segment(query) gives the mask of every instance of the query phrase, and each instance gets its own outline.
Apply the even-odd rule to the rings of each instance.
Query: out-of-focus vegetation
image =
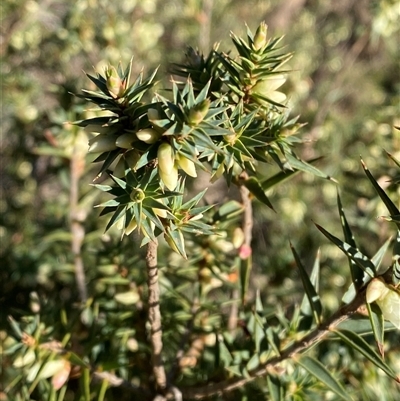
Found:
[[[396,0],[308,1],[302,0],[280,1],[192,0],[188,1],[124,0],[114,2],[97,0],[63,1],[3,0],[0,5],[1,27],[1,123],[0,278],[2,282],[0,325],[3,350],[14,346],[6,316],[12,315],[32,337],[71,343],[74,352],[81,356],[88,352],[91,360],[117,372],[125,381],[134,376],[143,381],[150,375],[145,331],[146,311],[142,302],[146,279],[145,271],[139,268],[144,254],[136,237],[122,241],[117,231],[104,232],[106,221],[94,207],[103,199],[90,185],[98,170],[89,163],[94,159],[87,155],[87,132],[69,122],[93,115],[87,104],[73,95],[88,85],[84,73],[103,72],[107,65],[127,64],[133,55],[133,77],[144,68],[147,74],[159,65],[159,78],[168,77],[170,63],[180,63],[187,46],[198,47],[206,53],[220,40],[220,49],[232,49],[226,32],[244,33],[244,23],[254,30],[263,19],[268,23],[269,35],[284,35],[285,50],[295,53],[286,67],[293,70],[282,90],[290,95],[290,112],[303,123],[296,152],[307,160],[323,156],[316,164],[319,169],[338,180],[339,185],[302,173],[268,192],[277,214],[256,203],[253,248],[253,269],[250,287],[255,295],[257,288],[265,306],[281,302],[284,307],[300,302],[303,292],[288,241],[293,242],[306,266],[311,269],[318,247],[320,252],[322,299],[329,312],[335,310],[350,282],[347,258],[314,227],[313,220],[338,237],[342,233],[337,211],[337,193],[338,189],[359,249],[371,258],[393,232],[392,227],[377,217],[388,213],[365,175],[360,163],[360,156],[393,201],[399,198],[398,169],[385,155],[384,149],[400,160],[400,132],[392,127],[400,125],[399,32],[400,4]],[[341,381],[355,392],[354,400],[392,400],[399,388],[357,354],[336,342],[327,342],[318,351],[320,360],[334,370],[340,366]],[[164,310],[165,340],[175,350],[174,337],[177,321],[189,319],[178,311],[179,302],[165,289]],[[18,377],[10,354],[3,359],[1,380],[6,386],[1,394],[6,399],[7,388],[16,400],[29,400],[30,395],[16,391]],[[174,277],[179,267],[190,268],[163,249],[160,258],[163,267],[161,281],[165,288],[182,283]],[[311,380],[302,372],[294,378],[286,399],[321,397],[318,387],[314,395]],[[206,347],[204,357],[193,372],[184,374],[187,383],[197,383],[210,360],[211,347]],[[396,366],[396,341],[394,332],[386,338],[390,364]],[[199,330],[208,325],[214,330],[213,315],[204,314],[192,325]],[[210,198],[220,201],[230,194],[216,184],[209,189]],[[86,288],[78,288],[75,272],[78,265],[84,267]],[[33,393],[32,399],[44,400],[40,394],[51,394],[43,382]],[[72,399],[79,390],[78,380],[72,380],[65,399]],[[84,313],[77,306],[86,290]],[[118,389],[108,399],[125,399]],[[264,174],[273,175],[278,169],[267,167]],[[66,334],[72,325],[75,331],[70,338]],[[247,397],[260,396],[258,388]],[[236,394],[225,399],[245,399]],[[211,298],[220,297],[217,288]]]

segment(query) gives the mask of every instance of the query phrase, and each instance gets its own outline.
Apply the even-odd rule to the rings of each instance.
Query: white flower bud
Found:
[[[139,131],[136,134],[137,138],[142,141],[148,144],[152,144],[157,142],[161,136],[160,133],[155,130],[151,128],[147,128]]]
[[[186,157],[181,154],[178,154],[177,157],[177,161],[180,168],[185,171],[185,173],[192,177],[197,177],[196,167],[195,166],[194,162],[190,160]]]
[[[89,141],[89,148],[88,152],[91,153],[101,153],[111,151],[116,149],[117,147],[115,144],[115,138],[112,136],[105,134],[100,134],[90,140]]]
[[[366,301],[369,303],[376,302],[381,310],[384,319],[389,321],[396,327],[400,330],[400,293],[394,288],[386,284],[381,280],[375,277],[368,285],[366,293]]]

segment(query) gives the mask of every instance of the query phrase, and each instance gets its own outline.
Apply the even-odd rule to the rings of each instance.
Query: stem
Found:
[[[85,235],[85,231],[82,222],[84,218],[79,207],[79,181],[85,166],[85,157],[76,144],[72,152],[70,163],[70,227],[72,239],[71,240],[71,246],[74,259],[74,267],[75,277],[78,289],[80,299],[84,304],[88,297],[86,285],[86,280],[83,262],[81,252],[82,245]]]
[[[152,361],[153,371],[157,387],[161,390],[165,390],[167,386],[167,380],[161,354],[163,346],[162,339],[162,331],[160,307],[160,294],[158,278],[157,253],[158,243],[155,241],[150,241],[147,247],[146,262],[148,277],[148,318],[150,325],[150,338],[152,349]]]
[[[252,203],[250,196],[250,192],[243,184],[239,184],[239,188],[241,199],[243,205],[244,211],[242,226],[244,236],[244,240],[243,245],[251,249],[252,234],[253,226],[254,225]],[[237,326],[238,318],[239,307],[237,302],[232,304],[229,316],[228,325],[228,330],[231,332],[235,330]],[[236,300],[239,298],[239,291],[236,287],[232,292],[231,299]],[[247,179],[248,177],[247,173],[243,172],[241,176],[242,179]]]
[[[272,358],[260,367],[249,373],[250,377],[244,378],[234,378],[226,380],[206,386],[194,388],[183,389],[182,394],[184,398],[198,400],[228,392],[241,387],[259,377],[267,374],[270,369],[285,360],[293,357],[297,354],[307,350],[314,345],[322,341],[342,322],[346,320],[357,311],[365,303],[365,290],[364,288],[351,303],[341,308],[323,324],[305,336],[300,340],[293,343],[281,352],[281,354]]]

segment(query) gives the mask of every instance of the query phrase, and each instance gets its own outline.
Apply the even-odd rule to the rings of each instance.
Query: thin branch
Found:
[[[244,240],[242,245],[250,249],[251,249],[252,234],[254,222],[253,217],[253,212],[252,203],[250,195],[250,191],[242,184],[239,184],[239,188],[241,199],[243,205],[244,211],[242,226],[244,236]],[[234,302],[231,307],[228,322],[228,330],[231,332],[237,328],[239,307],[238,306],[238,302]],[[239,291],[236,287],[232,292],[231,297],[232,300],[237,300],[239,297]],[[241,179],[245,179],[249,177],[245,172],[241,174]]]
[[[76,143],[72,152],[70,163],[70,217],[71,245],[74,261],[74,267],[75,277],[78,289],[80,299],[84,304],[88,297],[86,285],[86,280],[83,262],[81,252],[82,244],[84,240],[85,232],[82,222],[86,216],[83,216],[78,204],[79,200],[79,180],[83,173],[85,165],[85,154],[80,150],[78,141],[76,139]]]
[[[157,387],[161,390],[165,390],[167,386],[167,381],[166,374],[162,358],[162,350],[163,346],[162,339],[162,331],[160,307],[160,294],[158,278],[157,253],[158,243],[155,241],[150,241],[147,247],[146,262],[148,277],[148,318],[150,325],[150,340],[152,348],[152,361],[153,371]]]
[[[354,300],[349,304],[340,309],[329,319],[325,323],[314,330],[300,340],[293,343],[289,346],[279,355],[272,358],[260,367],[249,373],[249,377],[243,378],[233,378],[206,386],[184,389],[182,391],[183,398],[198,400],[228,392],[241,387],[252,381],[258,377],[266,375],[270,369],[274,367],[283,361],[289,359],[298,354],[309,349],[309,348],[325,339],[331,332],[335,328],[341,323],[357,312],[360,307],[365,303],[365,290],[360,292]]]

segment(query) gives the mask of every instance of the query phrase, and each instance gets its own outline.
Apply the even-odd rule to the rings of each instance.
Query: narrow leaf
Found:
[[[307,356],[303,356],[299,357],[297,356],[293,358],[297,364],[301,366],[326,386],[340,397],[346,401],[351,400],[351,398],[348,393],[323,365],[319,361]]]
[[[355,333],[351,331],[345,330],[334,330],[334,333],[338,335],[343,341],[353,349],[357,350],[359,352],[365,357],[379,368],[383,370],[388,376],[392,378],[398,382],[400,382],[400,377],[396,376],[395,372],[394,372],[369,345],[366,341]]]
[[[304,172],[309,173],[318,177],[324,178],[332,181],[337,182],[334,178],[327,175],[315,167],[308,163],[302,160],[287,152],[285,152],[285,156],[288,162],[292,168],[303,171]]]
[[[354,236],[351,230],[346,217],[341,201],[340,196],[338,191],[337,196],[337,201],[342,228],[344,236],[345,242],[352,246],[353,248],[357,249],[357,247]],[[352,258],[348,256],[352,281],[356,290],[358,290],[363,284],[363,280],[364,272],[356,263]]]
[[[354,261],[356,262],[359,267],[363,270],[373,279],[375,275],[375,267],[371,260],[357,249],[356,249],[347,243],[342,241],[338,238],[334,236],[316,223],[317,228],[332,242],[336,245],[348,256]]]
[[[261,202],[273,210],[275,210],[274,209],[269,199],[266,195],[259,181],[254,177],[251,177],[245,181],[244,182],[245,187]]]
[[[376,276],[379,276],[384,274],[390,267],[391,266],[383,265],[381,264],[384,257],[392,241],[392,237],[390,237],[380,248],[376,253],[371,259],[372,262],[376,268]],[[400,232],[398,232],[398,239],[400,242]]]
[[[242,304],[245,304],[247,298],[247,294],[250,280],[250,274],[252,266],[252,257],[251,254],[248,258],[244,259],[240,259],[240,287]]]
[[[377,192],[379,196],[382,200],[389,211],[391,215],[396,215],[400,214],[400,211],[386,194],[385,192],[380,186],[374,178],[367,167],[363,161],[362,159],[361,161],[362,165],[365,172],[367,176]],[[400,229],[400,223],[397,223],[397,224]]]
[[[377,344],[380,355],[384,358],[384,350],[383,346],[384,340],[384,318],[381,310],[375,302],[371,304],[367,302],[366,304],[368,311],[371,324],[375,340]]]
[[[292,252],[294,256],[297,265],[299,269],[300,275],[306,295],[310,306],[313,312],[314,318],[317,324],[319,325],[322,312],[322,306],[319,295],[311,282],[309,277],[299,257],[292,244],[290,244]]]

